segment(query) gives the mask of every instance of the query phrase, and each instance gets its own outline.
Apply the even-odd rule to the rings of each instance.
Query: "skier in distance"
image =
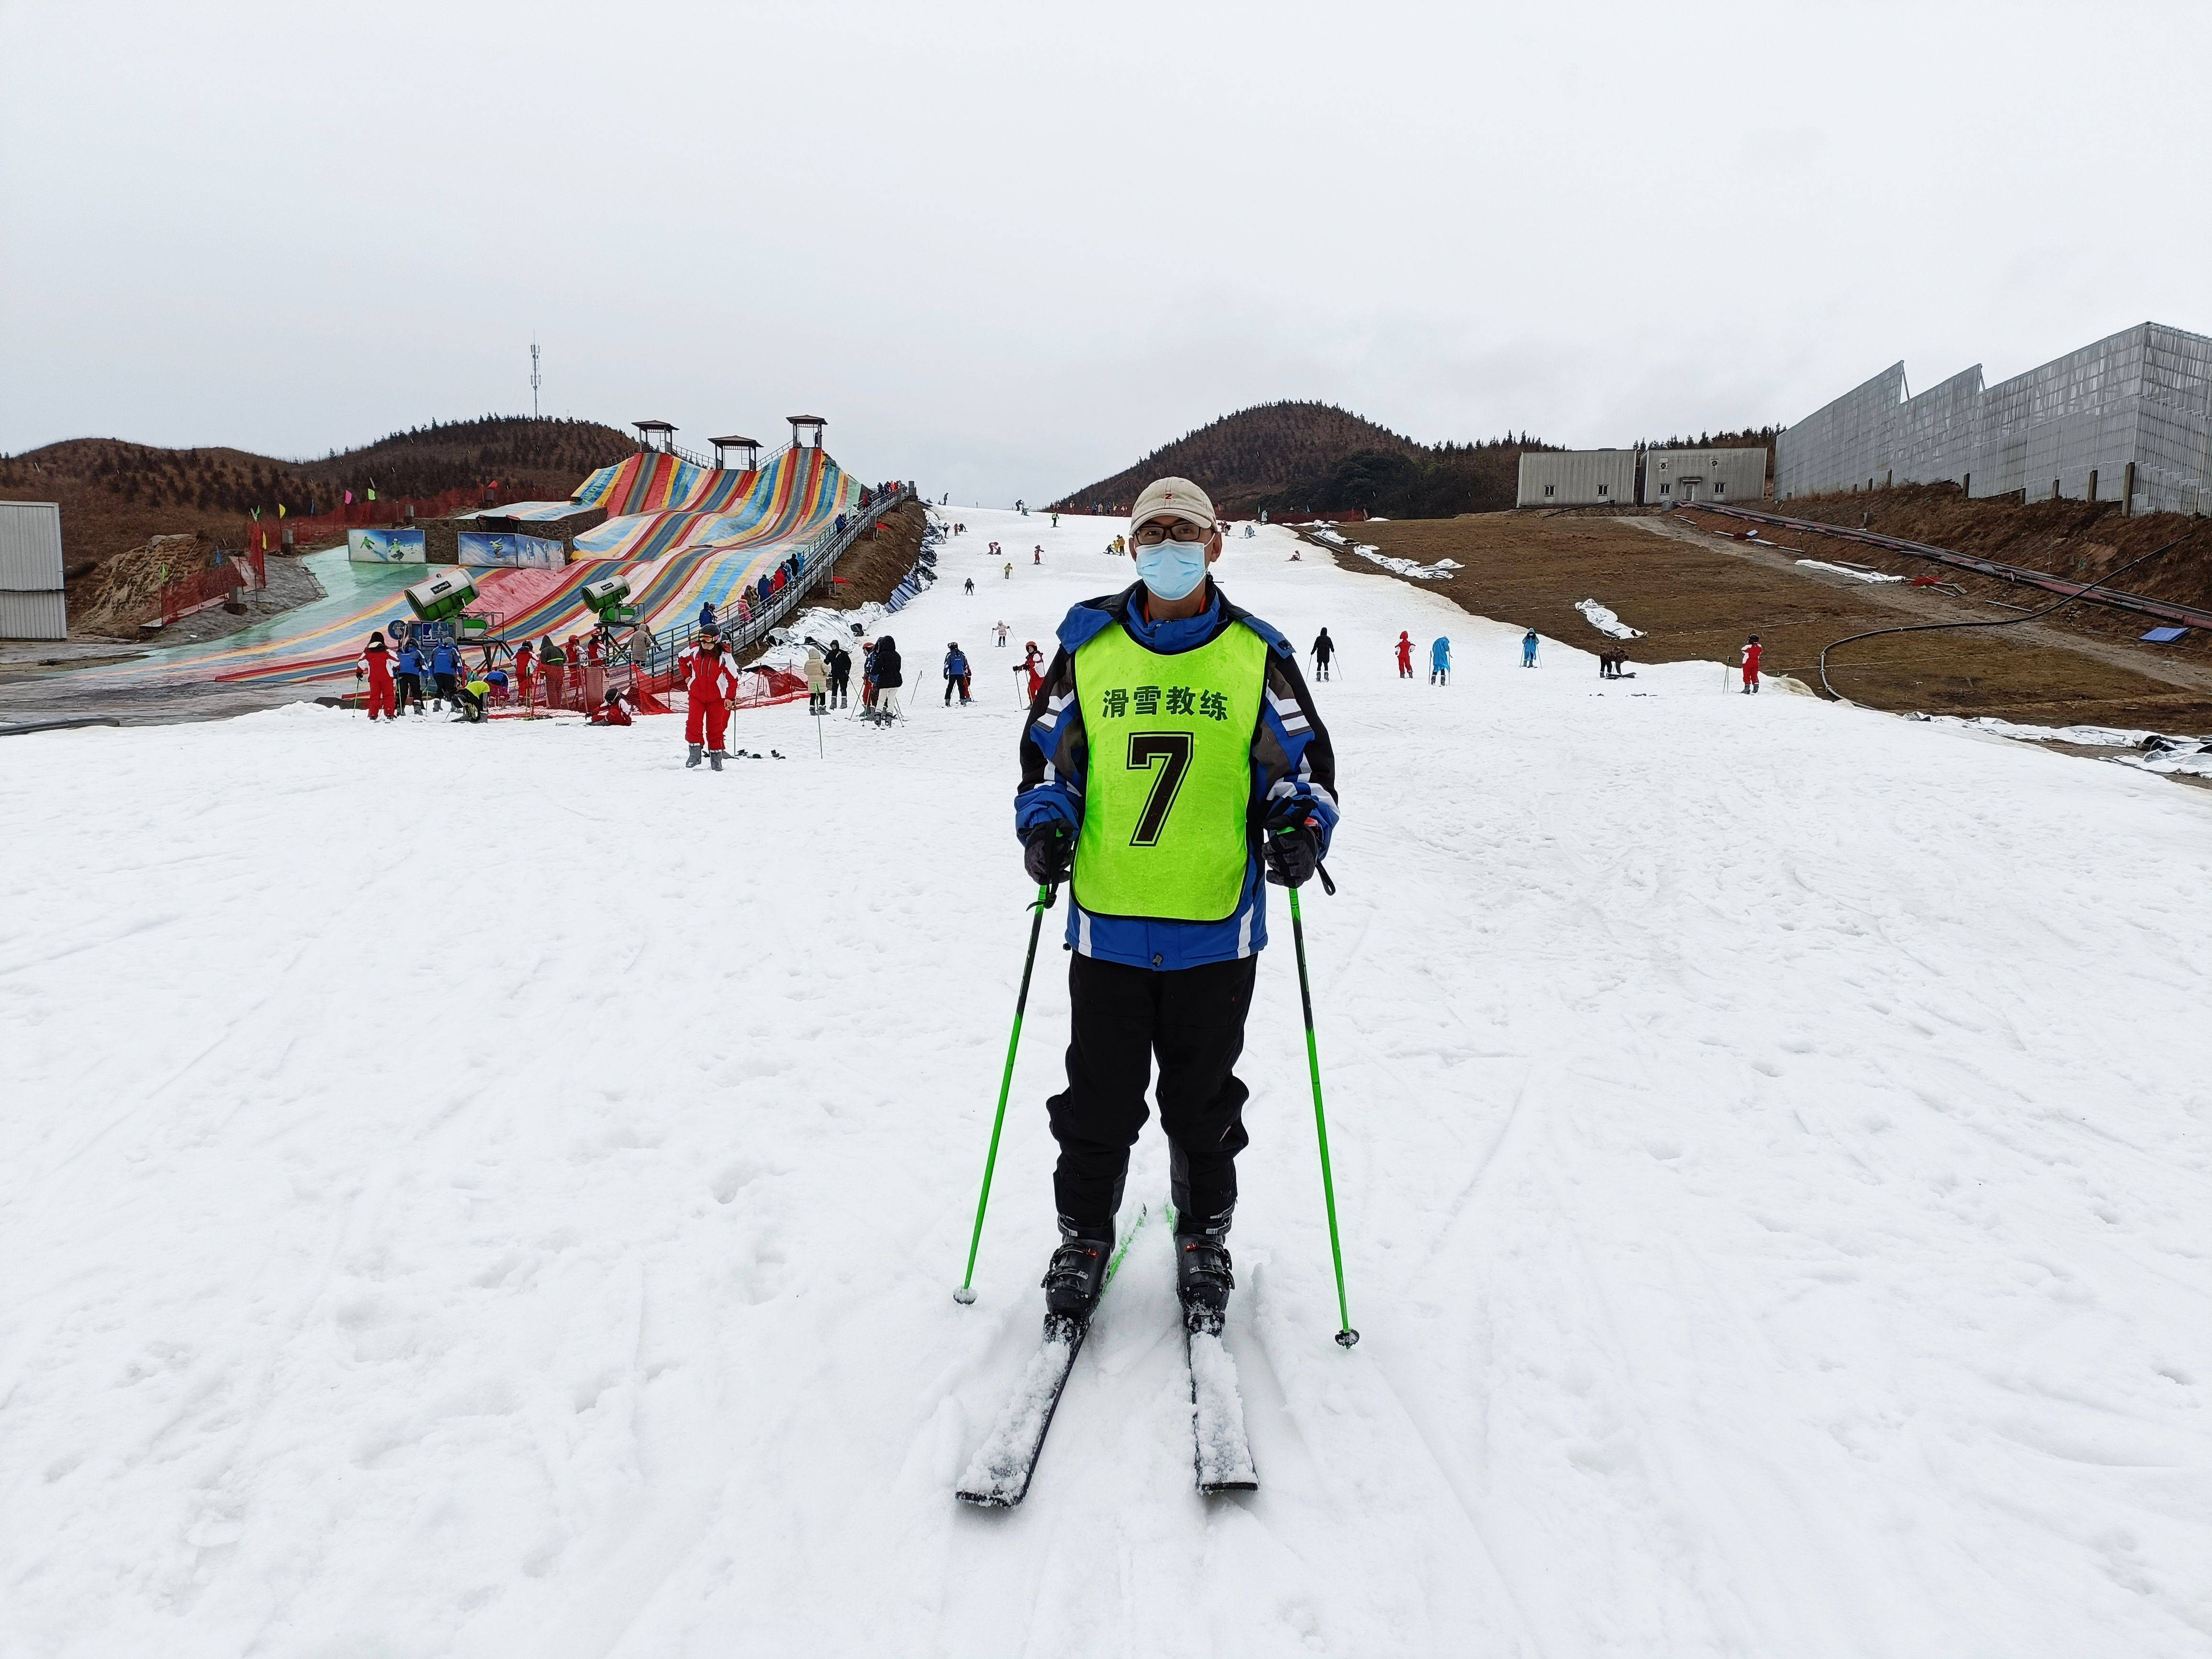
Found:
[[[1756,633],[1750,635],[1741,651],[1742,692],[1746,694],[1756,694],[1759,688],[1760,665],[1764,649]]]
[[[1439,636],[1431,645],[1430,680],[1431,684],[1448,684],[1450,668],[1450,642],[1448,636]]]
[[[1335,646],[1326,628],[1322,627],[1311,648],[1311,653],[1316,665],[1317,681],[1325,682],[1330,678],[1330,664],[1335,651]]]
[[[1156,1058],[1160,1121],[1170,1141],[1179,1297],[1188,1330],[1218,1332],[1234,1279],[1226,1240],[1237,1194],[1234,1158],[1249,1142],[1242,1115],[1249,1090],[1235,1075],[1266,927],[1263,881],[1296,887],[1311,877],[1338,820],[1332,747],[1286,638],[1229,601],[1207,574],[1223,544],[1210,499],[1188,480],[1167,477],[1146,488],[1133,509],[1128,536],[1139,580],[1127,589],[1075,605],[1059,628],[1059,649],[1032,702],[1020,742],[1016,823],[1031,880],[1069,884],[1071,1036],[1065,1089],[1047,1103],[1059,1153],[1054,1188],[1061,1238],[1043,1280],[1051,1313],[1087,1322],[1103,1286],[1130,1152],[1147,1117],[1146,1087]]]

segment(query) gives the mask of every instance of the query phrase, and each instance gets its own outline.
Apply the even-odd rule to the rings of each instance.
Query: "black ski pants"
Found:
[[[1232,1070],[1242,1049],[1256,972],[1257,956],[1180,970],[1155,971],[1073,954],[1070,960],[1071,1041],[1066,1054],[1067,1088],[1048,1101],[1050,1126],[1060,1151],[1054,1182],[1060,1224],[1080,1237],[1111,1238],[1132,1149],[1148,1116],[1146,1096],[1155,1054],[1160,1065],[1157,1096],[1163,1127],[1170,1142],[1171,1194],[1181,1232],[1227,1221],[1237,1198],[1234,1158],[1249,1142],[1241,1116],[1249,1091]]]
[[[456,676],[450,672],[434,674],[434,678],[438,698],[442,702],[457,702],[456,690]]]
[[[400,673],[394,676],[397,692],[396,713],[404,714],[412,702],[419,714],[422,702],[419,676],[412,673]]]

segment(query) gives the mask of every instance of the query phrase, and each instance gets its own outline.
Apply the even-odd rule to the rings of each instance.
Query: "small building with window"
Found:
[[[1632,449],[1601,449],[1588,451],[1524,451],[1520,459],[1517,505],[1522,507],[1636,504],[1636,452]]]
[[[1705,449],[1647,450],[1644,458],[1643,505],[1664,507],[1701,501],[1759,503],[1764,497],[1766,478],[1766,449],[1762,446]]]

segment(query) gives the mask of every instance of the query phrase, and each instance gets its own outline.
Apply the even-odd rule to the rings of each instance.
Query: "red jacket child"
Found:
[[[373,722],[380,712],[388,719],[396,719],[393,682],[389,657],[381,630],[374,631],[359,662],[358,672],[365,672],[368,678],[368,715]]]
[[[1396,647],[1397,665],[1401,677],[1411,677],[1413,672],[1413,645],[1408,632],[1402,631]]]
[[[1755,693],[1759,688],[1763,647],[1757,635],[1753,633],[1749,638],[1741,653],[1742,689],[1746,693]]]

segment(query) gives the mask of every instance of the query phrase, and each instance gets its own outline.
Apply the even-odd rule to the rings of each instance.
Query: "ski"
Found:
[[[1190,1373],[1194,1467],[1198,1490],[1204,1495],[1257,1490],[1259,1484],[1244,1422],[1235,1364],[1218,1331],[1191,1330],[1186,1324],[1186,1354]]]
[[[978,1448],[955,1492],[960,1501],[979,1507],[1011,1509],[1024,1501],[1061,1395],[1088,1333],[1089,1322],[1048,1313],[1040,1344],[991,1431]],[[1149,1211],[1142,1209],[1113,1253],[1101,1291],[1109,1285]]]

